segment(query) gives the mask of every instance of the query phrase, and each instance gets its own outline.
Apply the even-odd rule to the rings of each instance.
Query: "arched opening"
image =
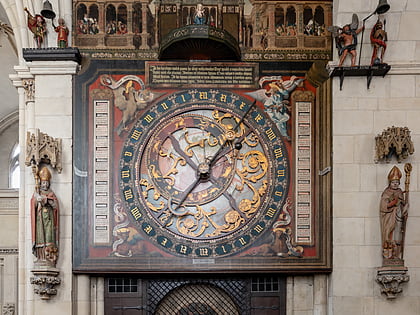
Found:
[[[318,22],[318,25],[324,25],[324,9],[322,7],[318,6],[317,6],[315,10],[314,19],[317,24]]]
[[[276,34],[279,35],[286,35],[285,31],[284,18],[284,9],[280,7],[276,7],[275,12],[275,20]]]
[[[13,148],[10,155],[9,164],[9,188],[16,189],[20,188],[20,167],[19,163],[20,147],[18,143],[16,143]]]
[[[294,7],[292,6],[291,6],[287,8],[286,15],[286,27],[287,35],[290,36],[295,36],[297,35],[296,24],[296,11]]]
[[[96,4],[92,4],[89,8],[89,23],[88,21],[89,27],[89,34],[97,34],[99,31],[98,23],[99,17],[99,10],[97,5]]]
[[[142,33],[142,14],[141,5],[140,3],[136,3],[133,5],[132,22],[132,32],[136,34],[141,33]]]
[[[314,25],[312,9],[309,7],[305,7],[303,13],[304,30],[304,34],[307,35],[313,35],[314,33]]]
[[[120,5],[119,7],[118,5],[117,22],[117,33],[119,34],[123,34],[127,33],[127,7],[124,5]]]
[[[116,10],[114,6],[112,5],[108,5],[106,9],[106,33],[110,35],[115,34],[116,34],[117,30],[116,21],[117,16],[116,15]]]
[[[86,5],[82,4],[80,4],[77,8],[76,13],[78,24],[77,32],[80,34],[86,34],[88,33],[88,29],[87,24],[88,26],[88,20],[87,9]]]
[[[181,315],[196,314],[214,315],[221,314],[239,315],[238,307],[228,293],[222,289],[212,284],[187,284],[176,288],[167,294],[161,301],[157,307],[155,315],[177,314]]]

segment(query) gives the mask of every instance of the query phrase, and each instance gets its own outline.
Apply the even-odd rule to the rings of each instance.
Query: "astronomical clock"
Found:
[[[329,252],[325,249],[328,233],[322,232],[328,221],[320,206],[319,192],[327,187],[321,175],[313,170],[320,163],[317,153],[322,145],[318,137],[317,119],[323,119],[324,111],[316,108],[317,90],[304,76],[260,75],[259,65],[255,63],[225,63],[138,61],[131,63],[131,68],[114,69],[115,61],[95,61],[77,79],[77,86],[83,92],[76,98],[75,111],[75,188],[75,238],[78,243],[74,258],[75,271],[132,271],[139,272],[160,271],[177,272],[228,271],[232,272],[255,271],[323,271],[329,268]],[[187,80],[194,82],[176,86],[172,80]],[[201,79],[203,71],[207,73],[206,80]]]
[[[278,218],[288,191],[289,166],[286,149],[274,124],[258,110],[254,103],[222,90],[201,90],[181,91],[161,100],[147,111],[133,127],[122,149],[119,172],[120,178],[120,189],[126,207],[150,241],[167,252],[182,257],[218,259],[240,253],[254,244]]]

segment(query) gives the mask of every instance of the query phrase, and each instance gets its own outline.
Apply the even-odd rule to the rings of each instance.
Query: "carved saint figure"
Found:
[[[68,46],[68,38],[69,30],[67,26],[66,27],[65,22],[63,18],[59,18],[58,21],[59,25],[58,26],[54,26],[55,32],[59,33],[58,34],[57,39],[57,47],[60,48],[67,48]]]
[[[402,174],[398,167],[394,166],[389,173],[388,177],[389,185],[382,193],[380,205],[380,215],[381,233],[383,253],[383,259],[402,259],[403,244],[404,236],[404,228],[407,217],[408,209],[409,206],[407,192],[403,192],[400,187],[400,181]]]
[[[387,38],[387,34],[383,28],[383,23],[379,20],[378,20],[372,29],[370,36],[370,39],[373,46],[373,50],[371,60],[371,65],[378,64],[382,64],[383,62],[383,57],[387,46],[386,44]],[[379,50],[381,51],[380,56],[379,58],[378,56]]]
[[[50,188],[50,184],[51,174],[47,167],[42,167],[38,174],[40,182],[39,188],[34,193],[31,200],[31,221],[32,231],[33,253],[37,258],[37,264],[44,264],[55,267],[58,256],[58,236],[59,228],[58,224],[59,206],[57,198],[53,191]]]
[[[44,38],[46,34],[46,22],[43,16],[38,14],[37,13],[34,17],[30,12],[25,6],[24,10],[28,15],[27,19],[27,23],[28,27],[33,34],[34,34],[34,38],[37,46],[37,48],[41,48],[44,41]]]

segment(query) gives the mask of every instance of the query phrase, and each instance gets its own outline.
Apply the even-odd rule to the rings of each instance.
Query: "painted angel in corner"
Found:
[[[338,66],[341,67],[343,64],[347,56],[351,55],[351,65],[352,67],[356,66],[357,46],[357,36],[360,32],[364,30],[364,26],[359,28],[359,20],[357,15],[353,14],[351,24],[347,24],[341,28],[337,26],[333,26],[328,28],[335,40],[338,51],[339,57],[340,57]]]
[[[289,140],[291,139],[288,133],[287,123],[290,117],[291,108],[289,104],[289,96],[304,79],[300,79],[295,76],[291,76],[289,80],[285,80],[280,76],[271,76],[269,77],[262,77],[259,81],[260,89],[256,91],[247,93],[246,94],[263,103],[266,111],[273,121],[276,122],[282,136]]]
[[[123,132],[128,131],[128,126],[135,118],[139,110],[145,108],[149,102],[163,94],[161,93],[156,93],[145,87],[143,80],[135,75],[127,75],[116,82],[110,75],[103,75],[101,78],[101,84],[106,87],[110,88],[113,92],[115,105],[122,112],[122,117],[116,129],[118,135],[121,135]]]

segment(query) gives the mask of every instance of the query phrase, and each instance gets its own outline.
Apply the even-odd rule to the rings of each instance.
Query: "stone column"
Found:
[[[322,275],[315,275],[314,278],[314,314],[321,315],[327,315],[328,313],[328,275],[320,274]]]
[[[29,74],[33,77],[33,82],[22,83],[22,89],[26,84],[28,92],[35,83],[36,89],[32,99],[27,91],[27,105],[22,109],[27,117],[20,126],[20,140],[21,146],[26,143],[26,130],[31,129],[38,129],[52,137],[62,139],[63,172],[60,174],[52,169],[51,187],[59,201],[59,255],[56,266],[62,285],[58,286],[56,295],[49,296],[50,300],[46,303],[42,298],[46,297],[34,293],[37,288],[30,283],[36,257],[32,255],[31,216],[30,200],[34,190],[34,180],[30,167],[24,167],[25,147],[21,152],[21,169],[24,174],[23,181],[21,177],[21,188],[24,192],[20,199],[20,230],[19,285],[19,314],[72,314],[72,286],[72,193],[71,189],[72,181],[72,100],[73,90],[72,86],[73,76],[79,69],[80,54],[75,48],[68,48],[63,56],[58,56],[55,49],[36,50],[30,49],[24,50],[23,54]]]
[[[303,5],[297,5],[296,8],[296,18],[297,34],[297,38],[298,44],[297,42],[297,47],[304,47],[304,37],[303,32],[304,28],[303,21],[303,9],[304,11]]]
[[[177,19],[176,17],[177,24],[177,28],[181,28],[179,27],[183,26],[182,21],[181,3],[179,2],[180,1],[176,2],[176,13]]]
[[[275,6],[274,4],[270,4],[267,6],[268,16],[268,30],[267,34],[268,40],[268,44],[267,48],[270,49],[276,48],[275,47],[275,36],[276,38],[275,29]]]
[[[127,3],[127,32],[128,34],[132,34],[133,32],[133,4],[131,3]]]
[[[252,48],[257,49],[261,49],[261,31],[261,25],[259,25],[260,21],[259,22],[260,16],[260,4],[256,3],[255,5],[254,3],[255,13],[255,19],[253,27],[252,41],[253,43]]]
[[[239,36],[238,40],[240,47],[244,47],[245,45],[245,37],[246,32],[244,32],[244,26],[243,22],[244,16],[244,1],[242,0],[240,1],[239,2]]]
[[[25,152],[26,130],[33,127],[33,111],[35,88],[33,76],[25,66],[15,66],[16,73],[9,76],[17,90],[19,98],[19,138],[20,152]],[[31,247],[26,244],[27,236],[25,233],[19,233],[18,248],[19,246],[18,263],[18,309],[21,314],[25,314],[31,309],[33,296],[33,291],[27,289],[27,285],[30,274],[30,269],[32,262],[32,255],[30,251]],[[26,231],[30,230],[30,221],[28,218],[30,214],[25,199],[26,195],[25,178],[27,171],[24,167],[20,167],[20,182],[22,183],[19,190],[19,231]],[[24,165],[25,158],[23,153],[19,155],[19,165]]]
[[[150,47],[148,44],[148,39],[150,35],[148,32],[147,27],[147,18],[148,2],[147,0],[143,0],[141,3],[142,7],[142,31],[141,35],[142,41],[140,48],[143,49],[150,49]]]
[[[153,46],[154,48],[158,48],[159,47],[160,29],[159,30],[160,24],[160,6],[161,4],[160,0],[157,0],[155,4],[155,31],[154,29],[155,37],[155,42]]]
[[[90,283],[90,279],[89,275],[74,275],[75,289],[75,298],[73,302],[73,306],[76,311],[76,315],[90,315],[91,306]]]
[[[217,25],[216,23],[217,28],[223,28],[223,3],[222,1],[218,1],[217,4],[217,15],[216,20],[217,18]]]
[[[105,47],[106,24],[106,18],[105,7],[104,3],[98,3],[98,8],[99,12],[98,23],[99,33],[95,36],[98,36],[98,46],[101,47]]]

